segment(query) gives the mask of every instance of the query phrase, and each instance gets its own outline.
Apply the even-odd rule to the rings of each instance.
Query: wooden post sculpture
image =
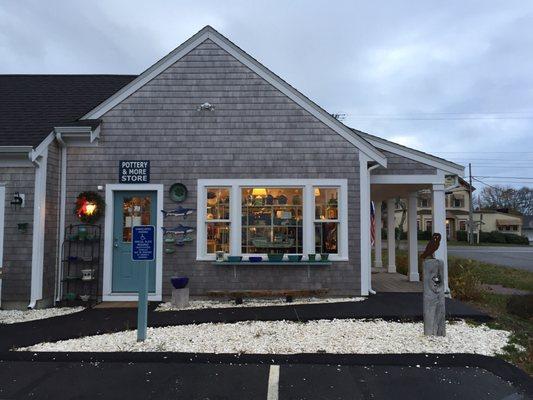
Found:
[[[434,253],[440,246],[441,234],[435,233],[421,256],[423,263],[423,279],[424,285],[423,290],[423,308],[424,330],[424,335],[445,336],[445,291],[443,278],[444,270],[444,264],[442,260],[438,260],[434,258]]]

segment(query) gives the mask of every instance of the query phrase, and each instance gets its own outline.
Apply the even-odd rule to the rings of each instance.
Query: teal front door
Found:
[[[157,216],[156,203],[157,205],[157,193],[150,191],[115,191],[114,196],[113,239],[112,293],[129,293],[138,291],[142,271],[141,262],[135,262],[131,260],[131,245],[132,227],[139,225],[154,225],[156,230],[161,228],[156,226]],[[149,283],[148,288],[150,293],[155,292],[156,265],[154,261],[149,263]]]

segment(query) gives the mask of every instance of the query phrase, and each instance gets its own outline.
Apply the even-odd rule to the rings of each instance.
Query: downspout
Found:
[[[29,157],[35,168],[34,203],[33,231],[32,242],[31,282],[30,287],[30,302],[27,307],[33,310],[38,300],[42,299],[43,272],[44,254],[44,235],[45,213],[46,191],[46,178],[47,168],[48,148],[46,148],[41,155],[37,154],[33,150],[29,153]]]
[[[369,294],[376,294],[376,291],[372,289],[372,284],[371,275],[372,263],[370,266],[369,285]],[[377,164],[370,166],[368,169],[368,173],[369,187],[371,187],[370,177],[371,173],[372,170],[379,167],[379,164]],[[381,238],[377,238],[377,236],[375,240],[381,240]],[[371,189],[370,192],[371,194]]]
[[[56,279],[54,291],[54,305],[62,299],[62,285],[63,271],[62,267],[63,251],[63,245],[65,234],[65,221],[66,199],[66,178],[67,156],[67,147],[65,141],[64,141],[60,132],[56,132],[56,139],[58,142],[61,149],[61,160],[60,183],[60,192],[59,197],[60,209],[59,213],[57,246],[56,257],[56,271],[55,275]]]

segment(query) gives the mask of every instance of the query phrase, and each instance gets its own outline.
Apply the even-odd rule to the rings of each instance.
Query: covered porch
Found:
[[[418,232],[417,212],[418,204],[418,194],[421,190],[430,191],[431,195],[432,227],[434,233],[440,233],[442,237],[440,246],[435,254],[436,258],[444,260],[445,266],[444,279],[447,294],[449,292],[447,270],[446,214],[445,201],[445,175],[441,170],[434,175],[370,175],[370,187],[371,199],[374,203],[375,215],[375,241],[372,247],[374,256],[369,278],[369,292],[422,292],[419,270]],[[404,200],[407,206],[407,243],[408,269],[407,276],[397,273],[396,254],[396,230],[395,212],[398,199]],[[382,258],[383,251],[382,232],[384,225],[387,231],[386,248],[386,262]]]

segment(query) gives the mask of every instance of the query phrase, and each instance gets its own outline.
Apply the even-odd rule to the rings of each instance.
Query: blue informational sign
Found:
[[[132,261],[153,261],[155,258],[155,227],[150,225],[134,226],[132,232]]]

